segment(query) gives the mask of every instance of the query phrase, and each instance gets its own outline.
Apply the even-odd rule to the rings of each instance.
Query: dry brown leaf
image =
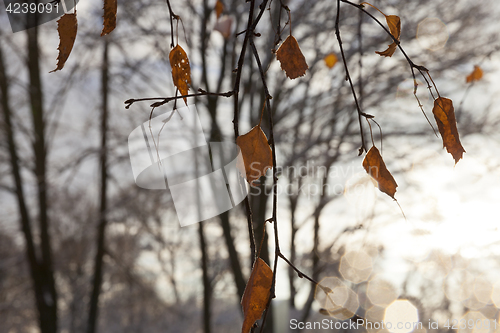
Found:
[[[442,97],[438,97],[434,102],[433,113],[438,126],[438,128],[443,140],[443,147],[445,147],[448,153],[452,155],[455,161],[455,165],[462,158],[465,151],[460,141],[458,132],[452,100]]]
[[[388,24],[390,32],[398,41],[400,39],[401,29],[401,21],[399,17],[395,15],[389,15],[385,17]]]
[[[103,7],[104,11],[103,18],[103,29],[101,33],[101,36],[107,35],[115,29],[116,25],[117,2],[117,0],[104,0],[104,4]]]
[[[338,60],[337,56],[333,53],[331,53],[326,56],[325,56],[324,60],[327,67],[331,69],[332,68],[334,67]]]
[[[217,19],[219,18],[224,10],[224,5],[221,0],[217,0],[215,7],[215,9],[214,7],[216,13]]]
[[[262,130],[258,124],[247,133],[237,138],[237,144],[241,150],[242,156],[243,156],[244,166],[239,164],[237,166],[241,173],[246,175],[247,181],[253,186],[255,181],[265,174],[266,170],[272,167],[273,163],[272,156],[272,152],[265,134]]]
[[[173,83],[178,89],[181,95],[187,95],[189,89],[188,85],[191,84],[190,67],[189,60],[186,53],[181,46],[177,45],[171,51],[169,55],[169,59],[172,70]],[[187,106],[187,98],[184,97],[184,100]]]
[[[76,38],[77,32],[77,25],[76,9],[75,13],[65,14],[58,20],[58,28],[57,28],[60,40],[58,48],[59,52],[57,59],[57,68],[50,72],[54,72],[63,68],[70,54]]]
[[[374,52],[382,56],[391,57],[394,53],[397,47],[398,46],[394,43],[391,43],[386,50],[381,52],[377,51]]]
[[[386,17],[387,25],[388,23],[390,33],[398,40],[400,39],[401,29],[401,21],[399,17],[395,15],[389,15],[384,17]],[[380,52],[376,50],[376,53],[382,56],[391,57],[394,53],[398,45],[394,42],[392,42],[385,51]]]
[[[366,155],[363,161],[363,166],[366,171],[378,184],[379,190],[385,193],[394,199],[394,196],[396,192],[397,184],[392,175],[387,169],[385,164],[379,151],[375,146],[372,146]]]
[[[241,302],[244,315],[244,321],[242,327],[242,333],[248,333],[256,320],[260,319],[267,305],[270,295],[270,290],[272,283],[272,278],[273,274],[271,269],[261,258],[257,258],[246,286]]]
[[[286,74],[290,79],[294,79],[301,76],[304,76],[308,67],[305,58],[302,53],[296,39],[291,35],[289,35],[279,48],[276,53],[277,58],[280,62],[282,70],[284,70]]]
[[[466,82],[468,83],[476,81],[478,81],[481,79],[483,75],[483,71],[482,70],[479,66],[475,65],[474,68],[473,72],[469,74],[466,78]]]

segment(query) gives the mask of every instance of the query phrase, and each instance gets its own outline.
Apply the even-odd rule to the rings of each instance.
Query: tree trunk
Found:
[[[107,144],[108,118],[108,104],[109,84],[108,37],[104,37],[104,42],[103,59],[101,73],[101,89],[102,102],[101,125],[100,170],[101,179],[100,188],[100,203],[98,231],[97,248],[94,265],[94,270],[92,290],[89,309],[87,333],[95,333],[96,331],[98,317],[99,297],[101,290],[103,271],[103,259],[105,251],[105,234],[107,222],[106,212],[107,208]]]
[[[53,333],[57,332],[57,294],[54,281],[49,223],[48,211],[46,175],[47,153],[47,149],[45,141],[45,123],[43,105],[43,97],[39,61],[38,28],[36,27],[27,30],[28,44],[29,91],[34,134],[33,148],[35,160],[35,173],[37,184],[38,208],[40,235],[40,242],[41,252],[40,261],[36,264],[37,268],[37,273],[33,277],[40,285],[36,291],[37,305],[39,310],[40,320],[40,326],[42,333]]]
[[[45,280],[42,274],[42,264],[37,261],[36,251],[31,226],[31,220],[26,203],[21,173],[15,140],[14,129],[12,123],[12,112],[10,106],[8,91],[8,81],[3,56],[3,51],[0,45],[0,82],[1,102],[6,131],[6,138],[10,160],[10,166],[14,179],[15,193],[17,201],[20,219],[21,228],[26,244],[26,252],[35,296],[35,300],[39,318],[39,326],[42,333],[49,332],[55,332],[57,326],[56,321],[57,316],[51,316],[51,312],[44,299],[44,291],[49,290],[48,286],[44,285]]]
[[[203,227],[203,222],[198,223],[199,229],[198,227],[200,241],[201,257],[201,263],[203,275],[203,300],[203,319],[204,333],[210,333],[211,319],[211,285],[209,276],[208,271],[208,258],[206,246],[206,242]]]

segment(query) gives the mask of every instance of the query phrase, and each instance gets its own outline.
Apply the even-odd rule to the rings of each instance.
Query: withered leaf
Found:
[[[297,40],[291,35],[289,35],[276,52],[277,60],[280,61],[281,67],[285,72],[287,77],[294,79],[301,76],[304,76],[308,67],[305,58],[302,53],[298,44]]]
[[[189,60],[186,53],[181,46],[177,45],[171,51],[169,55],[169,59],[172,70],[172,76],[174,85],[177,87],[181,95],[187,95],[189,89],[188,85],[191,84],[190,67]],[[187,106],[187,98],[184,97],[184,100]]]
[[[241,302],[244,315],[244,321],[242,327],[242,333],[248,333],[256,320],[260,319],[267,305],[270,295],[270,290],[272,283],[272,278],[273,274],[271,269],[261,258],[257,258],[246,286]]]
[[[50,72],[54,72],[63,68],[70,54],[76,38],[77,32],[77,25],[76,9],[74,13],[64,14],[57,22],[59,27],[57,28],[60,40],[58,48],[59,52],[57,59],[57,68]]]
[[[104,4],[103,7],[104,11],[103,18],[103,28],[101,34],[101,36],[107,35],[115,29],[116,25],[117,2],[117,0],[104,0]]]
[[[224,5],[221,0],[217,0],[215,7],[215,9],[214,7],[216,13],[217,19],[219,18],[224,10]]]
[[[337,56],[333,53],[331,53],[326,56],[325,56],[324,60],[327,67],[331,69],[332,68],[334,67],[338,60]]]
[[[241,173],[245,175],[248,182],[253,186],[255,181],[265,174],[266,170],[272,167],[273,163],[272,156],[272,152],[265,134],[258,124],[247,133],[237,138],[237,144],[241,150],[244,166],[237,162],[237,166]]]
[[[443,147],[445,147],[448,153],[452,155],[455,161],[455,165],[462,158],[465,151],[460,141],[458,132],[452,100],[442,97],[438,97],[434,102],[433,112],[438,128],[443,140]]]
[[[401,21],[399,17],[395,15],[389,15],[385,17],[388,24],[390,32],[398,41],[400,39],[401,27]]]
[[[469,74],[466,78],[466,82],[468,83],[476,81],[478,81],[481,79],[483,75],[483,71],[482,70],[479,66],[475,65],[474,68],[473,72]]]
[[[363,166],[366,171],[378,184],[379,190],[385,193],[394,199],[394,196],[396,192],[397,184],[392,175],[387,169],[385,164],[379,151],[375,146],[372,146],[366,155],[363,161]]]
[[[388,23],[390,33],[398,40],[400,39],[401,29],[401,21],[399,17],[395,15],[388,15],[384,17],[386,17],[387,25]],[[398,45],[394,42],[392,42],[385,51],[380,52],[376,50],[376,53],[382,56],[391,57],[394,53]]]
[[[382,56],[391,57],[394,53],[397,47],[398,46],[394,43],[393,43],[388,46],[388,48],[384,51],[376,51],[374,52]]]

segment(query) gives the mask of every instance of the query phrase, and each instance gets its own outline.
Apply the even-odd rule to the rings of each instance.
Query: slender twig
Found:
[[[278,256],[282,259],[291,267],[296,271],[300,279],[301,278],[305,278],[316,285],[319,285],[319,282],[316,281],[312,278],[307,275],[301,271],[291,262],[280,252]]]
[[[237,65],[236,77],[233,88],[233,124],[235,142],[239,135],[239,88],[241,80],[241,75],[249,36],[254,32],[251,30],[254,14],[255,0],[251,0],[250,6],[247,27],[245,31],[244,39]],[[255,260],[256,250],[255,240],[253,227],[252,214],[248,197],[245,197],[244,202],[246,212],[248,229],[250,241],[251,254],[250,267],[252,267]],[[244,184],[240,184],[240,186],[245,186]]]
[[[264,317],[262,323],[260,332],[263,332],[267,316],[272,299],[276,297],[275,290],[277,267],[278,259],[280,252],[277,217],[277,174],[277,167],[274,135],[272,110],[271,108],[270,101],[272,97],[269,92],[263,69],[257,49],[252,38],[250,40],[250,45],[259,70],[265,94],[265,101],[267,108],[269,127],[269,143],[272,150],[272,154],[273,170],[272,168],[273,178],[272,193],[273,197],[272,216],[270,220],[274,226],[275,252],[273,272],[272,283],[270,291],[270,296],[266,306]]]
[[[340,34],[340,28],[339,30],[340,22],[340,1],[342,0],[337,0],[337,14],[335,26],[335,32],[341,52],[342,59],[343,61],[346,74],[346,77],[349,82],[351,89],[355,102],[358,114],[358,119],[360,128],[361,142],[361,146],[359,149],[359,156],[365,151],[367,151],[364,138],[362,122],[361,117],[363,113],[359,104],[351,77],[349,72],[345,55]]]
[[[162,100],[151,104],[151,107],[158,107],[163,105],[173,100],[177,100],[177,99],[190,97],[203,96],[209,95],[214,96],[230,97],[234,95],[234,91],[230,91],[221,93],[215,93],[204,91],[202,88],[198,89],[199,93],[189,94],[170,97],[158,97],[148,98],[130,99],[123,102],[126,104],[125,108],[127,109],[136,102],[147,101]]]
[[[416,65],[407,54],[400,44],[400,42],[377,18],[370,13],[364,9],[363,5],[355,4],[347,0],[337,0],[346,3],[357,8],[367,15],[377,23],[391,38],[400,50],[408,63],[411,71],[414,82],[414,95],[423,114],[425,118],[433,130],[435,135],[437,136],[437,132],[428,118],[423,108],[423,106],[417,96],[417,82],[415,73],[415,69],[417,69],[426,82],[429,90],[434,99],[434,96],[431,89],[432,87],[427,79],[424,74],[430,71],[422,65]],[[437,90],[436,86],[433,87]],[[338,20],[338,14],[337,17]]]
[[[174,45],[174,34],[173,21],[174,19],[178,21],[179,19],[180,21],[180,17],[173,12],[171,5],[169,0],[166,0],[168,7],[170,19],[171,33],[171,45],[170,45],[173,49]]]

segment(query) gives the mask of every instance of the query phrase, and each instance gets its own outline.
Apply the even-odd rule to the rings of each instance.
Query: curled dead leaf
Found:
[[[438,128],[443,140],[443,147],[445,147],[448,153],[452,155],[455,161],[455,165],[462,158],[465,151],[460,141],[458,132],[452,100],[442,97],[438,97],[434,102],[433,112]]]
[[[401,28],[401,21],[399,17],[395,15],[388,15],[384,17],[386,17],[387,25],[388,23],[390,33],[399,41],[400,40]],[[376,53],[382,56],[391,57],[394,53],[397,47],[397,44],[393,41],[388,47],[385,51],[380,52],[376,50]]]
[[[257,258],[246,286],[241,302],[244,315],[244,321],[242,327],[242,333],[248,333],[256,321],[260,319],[267,305],[270,295],[270,290],[272,283],[272,278],[273,274],[271,269],[261,258]]]
[[[391,173],[388,170],[380,154],[379,150],[374,146],[372,146],[366,155],[363,161],[363,166],[366,171],[378,184],[379,190],[385,193],[394,199],[394,196],[396,192],[397,184]]]
[[[57,59],[57,68],[50,72],[54,72],[63,68],[70,54],[76,38],[77,32],[77,25],[76,9],[75,13],[65,14],[57,21],[59,27],[57,28],[60,40],[58,48],[59,51]]]
[[[104,9],[103,20],[103,28],[101,34],[101,36],[107,35],[115,29],[116,25],[117,2],[117,0],[104,0],[103,11]]]
[[[334,67],[338,60],[337,56],[333,53],[331,53],[324,57],[325,65],[330,69]]]
[[[216,13],[217,19],[219,18],[224,10],[224,5],[221,0],[217,0],[215,7],[215,9],[214,7]]]
[[[466,82],[468,83],[476,81],[478,81],[481,79],[483,75],[483,71],[482,70],[479,66],[475,65],[474,68],[473,72],[469,74],[466,78]]]
[[[191,84],[190,67],[189,60],[186,53],[181,46],[177,45],[171,51],[169,55],[169,59],[172,70],[172,76],[174,85],[177,87],[181,95],[187,95],[189,89],[188,85]],[[187,106],[187,98],[184,97],[184,101]]]
[[[301,76],[304,76],[308,67],[305,58],[302,53],[298,44],[297,40],[291,35],[289,35],[279,48],[276,53],[277,60],[280,61],[281,67],[285,72],[287,77],[294,79]]]
[[[237,138],[237,144],[241,150],[244,165],[237,164],[237,166],[240,171],[246,178],[250,185],[254,186],[254,182],[264,175],[267,170],[273,166],[272,155],[272,151],[268,143],[267,137],[260,127],[259,124],[251,129],[248,133],[242,135]]]
[[[374,52],[382,56],[391,57],[394,53],[397,47],[398,46],[394,43],[391,44],[387,46],[389,47],[385,50],[380,52],[381,51],[376,51]]]

